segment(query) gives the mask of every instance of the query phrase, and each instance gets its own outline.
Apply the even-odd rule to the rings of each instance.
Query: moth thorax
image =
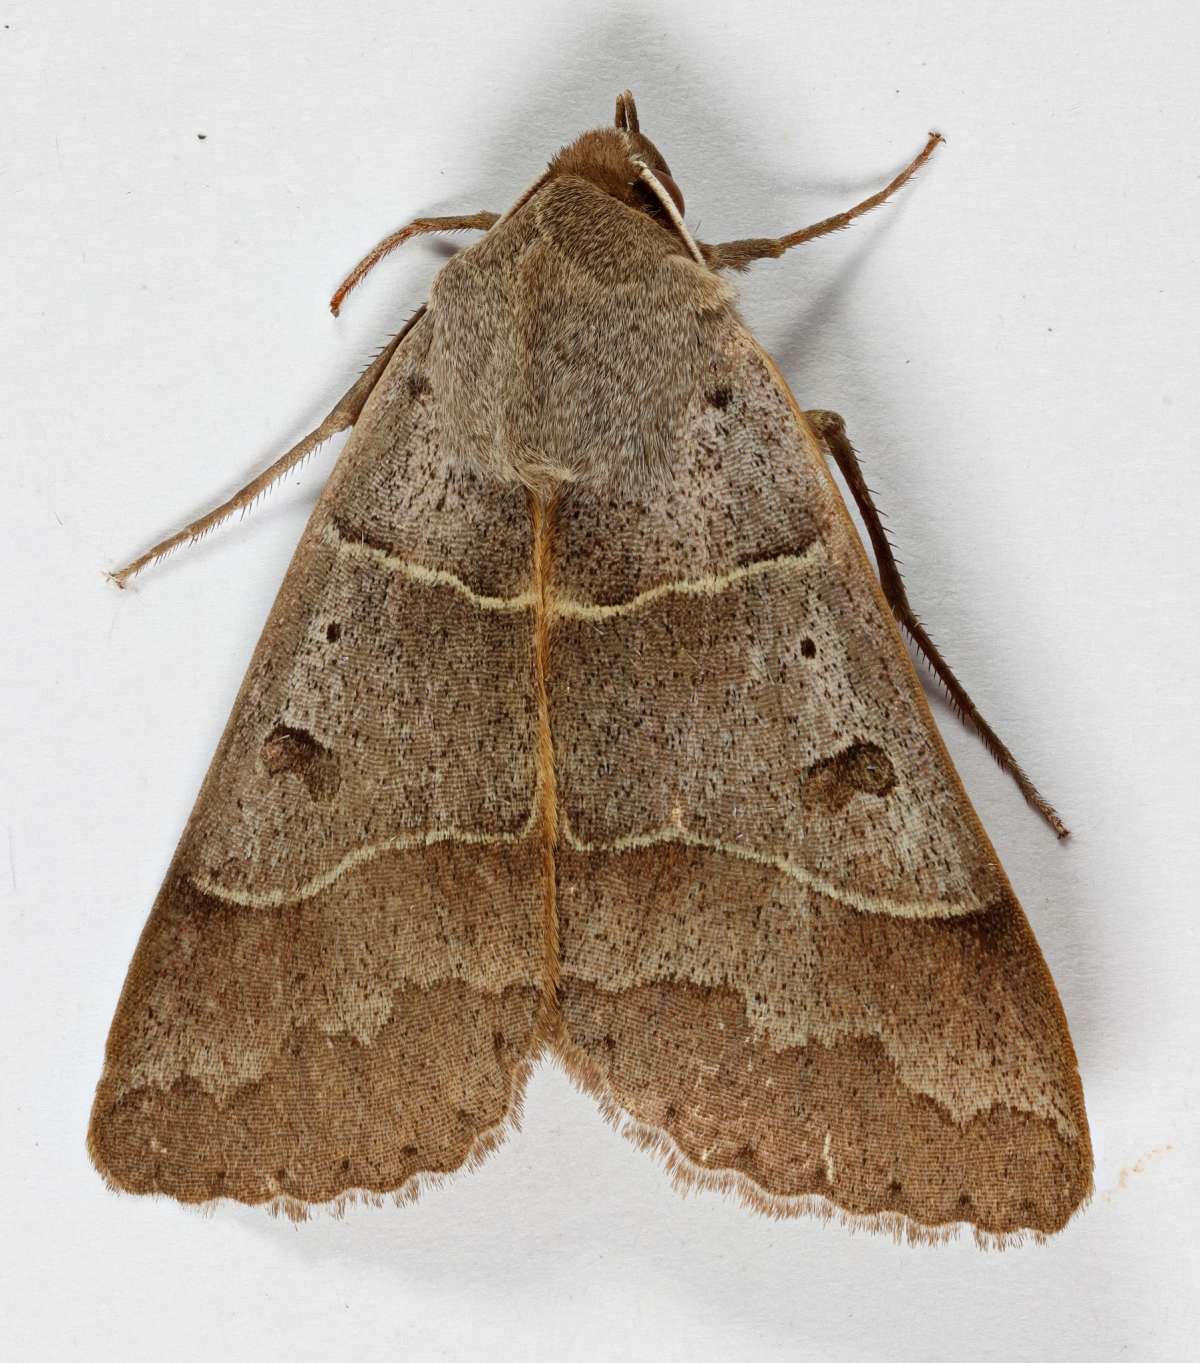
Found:
[[[577,171],[609,167],[616,188],[632,174],[623,131],[587,135],[555,159],[564,166],[482,239],[447,262],[432,286],[428,308],[430,336],[428,361],[440,428],[448,446],[495,477],[543,490],[571,484],[644,488],[665,482],[682,436],[689,406],[701,391],[721,325],[734,299],[728,284],[691,257],[677,233]]]

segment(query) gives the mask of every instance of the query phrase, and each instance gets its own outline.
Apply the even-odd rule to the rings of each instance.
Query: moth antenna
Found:
[[[640,128],[635,99],[631,91],[627,89],[617,97],[617,103],[615,124],[617,128],[631,132],[640,132]]]
[[[639,157],[633,157],[634,164],[639,168],[639,176],[652,190],[660,202],[697,263],[705,265],[706,261],[697,244],[687,228],[670,194],[646,164]]]

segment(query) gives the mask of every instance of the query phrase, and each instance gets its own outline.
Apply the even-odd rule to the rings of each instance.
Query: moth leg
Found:
[[[392,251],[413,237],[427,233],[472,230],[486,231],[494,225],[500,215],[488,211],[469,215],[457,215],[416,219],[383,240],[358,263],[333,294],[329,304],[331,312],[337,316],[346,297],[376,264]]]
[[[731,269],[744,271],[756,260],[781,257],[789,248],[845,228],[857,218],[888,200],[911,178],[930,157],[935,149],[944,139],[940,133],[931,132],[925,146],[909,165],[880,191],[851,208],[786,236],[775,238],[744,239],[717,244],[698,243],[707,263],[712,270]]]
[[[911,607],[893,549],[841,416],[831,411],[815,410],[804,414],[841,470],[866,525],[876,559],[882,589],[896,619],[939,678],[960,716],[972,726],[998,765],[1013,777],[1024,797],[1061,839],[1069,835],[1065,825],[982,715],[941,654]]]
[[[422,306],[401,331],[385,348],[318,426],[270,466],[223,503],[157,544],[119,570],[108,575],[120,589],[133,576],[183,543],[196,541],[236,512],[245,510],[272,485],[332,436],[353,425],[400,342],[425,310]]]

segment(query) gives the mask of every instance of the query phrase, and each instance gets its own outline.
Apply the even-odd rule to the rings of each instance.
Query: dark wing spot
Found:
[[[313,763],[325,749],[311,734],[304,730],[284,725],[276,725],[262,746],[263,761],[269,774],[274,775],[287,771],[300,772]]]
[[[881,797],[886,795],[896,784],[895,772],[891,761],[879,746],[873,743],[857,743],[852,745],[840,755],[844,779],[860,792]]]
[[[810,638],[805,637],[801,642],[800,647],[800,651],[803,657],[810,659],[816,655],[816,647],[814,641]]]
[[[432,391],[432,387],[430,381],[426,375],[419,373],[413,373],[408,376],[407,386],[410,397],[415,401]]]
[[[706,399],[710,406],[720,409],[724,409],[732,402],[733,393],[731,388],[721,384],[706,395]]]
[[[822,758],[808,769],[803,778],[804,795],[831,809],[840,810],[858,793],[880,798],[885,797],[896,785],[895,770],[889,758],[877,744],[870,742],[855,742],[830,757]]]
[[[263,743],[260,755],[267,773],[273,777],[292,772],[303,781],[311,797],[321,803],[327,802],[336,792],[340,784],[340,773],[336,756],[305,730],[281,724],[276,725]]]
[[[341,635],[341,625],[337,622],[330,622],[326,629],[326,637],[328,641],[332,643],[338,641]]]

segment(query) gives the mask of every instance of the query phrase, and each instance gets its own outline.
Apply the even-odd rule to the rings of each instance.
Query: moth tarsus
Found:
[[[329,307],[335,317],[339,315],[342,305],[349,294],[383,258],[415,236],[429,233],[474,230],[486,231],[494,224],[499,215],[487,211],[470,215],[458,215],[416,219],[380,242],[360,261],[338,287],[330,300]]]
[[[743,271],[758,260],[778,258],[795,246],[813,241],[849,226],[860,217],[886,202],[916,174],[945,139],[940,133],[931,132],[923,149],[903,170],[878,192],[850,208],[795,232],[776,238],[750,238],[713,245],[699,244],[709,268]]]
[[[438,272],[427,303],[311,435],[233,497],[113,576],[118,581],[249,504],[330,432],[354,426],[301,541],[130,969],[113,1024],[89,1130],[89,1153],[111,1186],[202,1203],[225,1197],[301,1215],[315,1205],[412,1196],[457,1169],[474,1167],[514,1126],[532,1065],[549,1055],[683,1185],[726,1189],[768,1214],[834,1216],[911,1240],[939,1240],[966,1224],[980,1243],[1007,1244],[1056,1232],[1090,1195],[1092,1160],[1081,1086],[1061,1003],[1027,922],[949,758],[896,625],[915,622],[867,485],[863,512],[881,569],[877,580],[812,428],[773,363],[742,324],[721,275],[836,229],[896,191],[937,142],[870,201],[789,237],[691,244],[678,185],[623,92],[614,121],[562,149],[504,215],[418,221],[486,231]],[[813,417],[841,447],[853,496],[862,472],[835,418]],[[384,252],[378,247],[345,282],[348,290]]]

